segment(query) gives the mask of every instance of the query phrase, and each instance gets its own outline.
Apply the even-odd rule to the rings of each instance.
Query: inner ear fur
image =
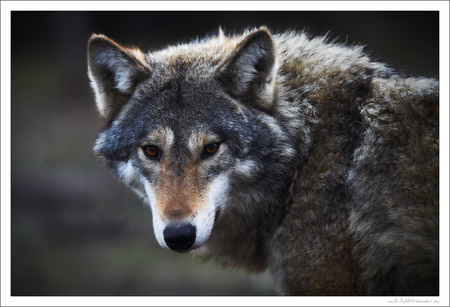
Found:
[[[235,49],[219,66],[216,71],[216,77],[223,85],[224,90],[237,98],[245,101],[250,100],[265,109],[269,109],[273,105],[276,70],[276,51],[274,42],[272,37],[267,29],[258,29],[247,36]]]
[[[120,45],[103,35],[97,35],[95,34],[90,37],[88,47],[88,61],[89,75],[96,97],[97,106],[100,113],[105,119],[110,119],[117,114],[133,93],[137,84],[144,78],[150,74],[150,66],[146,63],[144,54],[138,48],[127,48]]]

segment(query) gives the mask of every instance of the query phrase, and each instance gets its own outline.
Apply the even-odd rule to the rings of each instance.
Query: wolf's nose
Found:
[[[180,223],[178,224],[173,224],[166,227],[163,232],[165,241],[167,246],[172,250],[181,252],[182,251],[186,251],[194,245],[196,237],[196,228],[192,224],[188,223]]]

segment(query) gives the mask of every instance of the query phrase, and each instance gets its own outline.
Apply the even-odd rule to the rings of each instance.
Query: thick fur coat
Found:
[[[329,42],[324,37],[312,38],[303,33],[272,34],[263,27],[237,36],[226,37],[221,31],[216,36],[146,54],[135,48],[126,48],[101,35],[93,35],[89,42],[89,71],[99,111],[105,119],[105,126],[96,142],[95,151],[152,209],[155,235],[162,247],[195,254],[206,259],[214,258],[226,265],[241,267],[251,272],[272,271],[282,293],[298,295],[439,295],[439,85],[437,80],[401,76],[384,64],[374,61],[359,46],[349,47]]]

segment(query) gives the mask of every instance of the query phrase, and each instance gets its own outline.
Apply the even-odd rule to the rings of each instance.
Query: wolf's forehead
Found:
[[[150,143],[159,144],[164,147],[169,149],[175,146],[178,147],[182,147],[188,149],[193,152],[197,151],[199,147],[202,147],[211,142],[217,142],[221,141],[220,136],[211,131],[209,131],[203,128],[193,129],[192,126],[189,130],[188,128],[180,130],[178,127],[160,127],[154,129],[148,133],[148,135],[144,138],[142,143],[145,144]]]
[[[212,76],[214,73],[217,62],[210,58],[191,56],[187,57],[182,55],[173,55],[166,58],[151,58],[147,61],[152,68],[152,72],[157,79],[162,80],[166,80],[174,78],[190,80],[190,78],[198,80],[203,78],[206,79]]]
[[[226,54],[231,52],[235,46],[237,42],[226,44],[226,40],[219,43],[213,43],[214,39],[203,43],[197,42],[190,45],[185,45],[171,46],[162,50],[146,54],[147,61],[159,63],[164,63],[164,67],[184,65],[194,67],[196,66],[201,67],[213,66],[220,62]]]

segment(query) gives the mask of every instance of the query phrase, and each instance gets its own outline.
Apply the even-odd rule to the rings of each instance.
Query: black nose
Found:
[[[166,244],[171,250],[178,251],[186,251],[194,245],[196,237],[196,228],[189,223],[181,223],[179,224],[174,224],[170,225],[165,228],[163,233]]]

